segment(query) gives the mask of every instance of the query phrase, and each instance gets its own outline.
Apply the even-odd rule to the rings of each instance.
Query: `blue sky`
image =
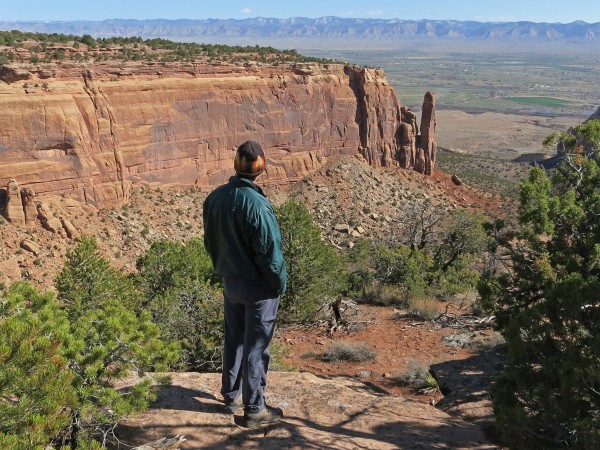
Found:
[[[0,0],[0,20],[45,20],[49,21],[64,20],[101,20],[114,18],[145,19],[159,18],[170,19],[186,18],[190,19],[217,18],[277,17],[277,18],[334,16],[343,17],[420,19],[446,19],[488,21],[513,21],[524,20],[540,22],[560,22],[564,23],[580,20],[588,22],[600,22],[600,0],[430,0],[426,1],[372,0],[167,0]]]

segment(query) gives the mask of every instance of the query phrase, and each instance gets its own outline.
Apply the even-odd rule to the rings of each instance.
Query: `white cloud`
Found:
[[[384,11],[380,9],[376,9],[378,10],[370,10],[366,13],[369,15],[374,15],[372,16],[378,15],[382,15]]]
[[[246,7],[242,9],[239,11],[243,14],[251,14],[252,11],[250,7]]]
[[[338,14],[342,17],[349,16],[353,16],[357,14],[353,11],[345,11]]]

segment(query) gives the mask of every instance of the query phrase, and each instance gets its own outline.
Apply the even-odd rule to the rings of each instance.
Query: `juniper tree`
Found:
[[[317,311],[324,305],[336,299],[347,286],[347,274],[341,257],[337,255],[333,248],[321,239],[319,228],[315,225],[307,208],[292,199],[275,209],[282,236],[282,247],[288,275],[287,291],[281,298],[281,320],[290,322],[297,321],[306,321],[314,319]]]
[[[572,132],[555,134],[548,142],[558,139],[564,148],[564,160],[549,179],[541,168],[533,169],[521,186],[518,230],[507,230],[499,221],[487,227],[493,237],[491,249],[496,256],[496,266],[491,266],[480,283],[480,293],[485,306],[495,312],[498,326],[506,338],[508,349],[505,371],[496,384],[494,391],[494,408],[501,433],[514,448],[546,448],[565,446],[588,449],[600,448],[600,169],[598,165],[598,149],[600,145],[600,121],[594,120],[577,127]]]
[[[192,239],[184,243],[161,241],[155,242],[144,256],[137,261],[138,275],[135,279],[143,294],[143,304],[152,314],[154,322],[160,326],[163,336],[170,341],[178,343],[181,350],[178,368],[188,370],[217,371],[221,364],[221,350],[223,339],[223,301],[220,293],[221,282],[214,272],[210,258],[204,247],[202,239]]]

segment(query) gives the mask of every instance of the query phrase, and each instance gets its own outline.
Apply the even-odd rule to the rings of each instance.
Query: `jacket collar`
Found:
[[[262,195],[262,196],[266,197],[265,193],[263,191],[260,187],[250,180],[245,178],[242,178],[238,176],[233,176],[229,178],[229,183],[232,184],[237,187],[248,187],[256,191]]]

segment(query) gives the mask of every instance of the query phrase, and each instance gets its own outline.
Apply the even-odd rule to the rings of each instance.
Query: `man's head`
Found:
[[[234,164],[234,168],[238,176],[245,178],[254,179],[264,171],[266,167],[265,155],[261,146],[257,142],[251,141],[246,141],[238,147],[235,158]]]

